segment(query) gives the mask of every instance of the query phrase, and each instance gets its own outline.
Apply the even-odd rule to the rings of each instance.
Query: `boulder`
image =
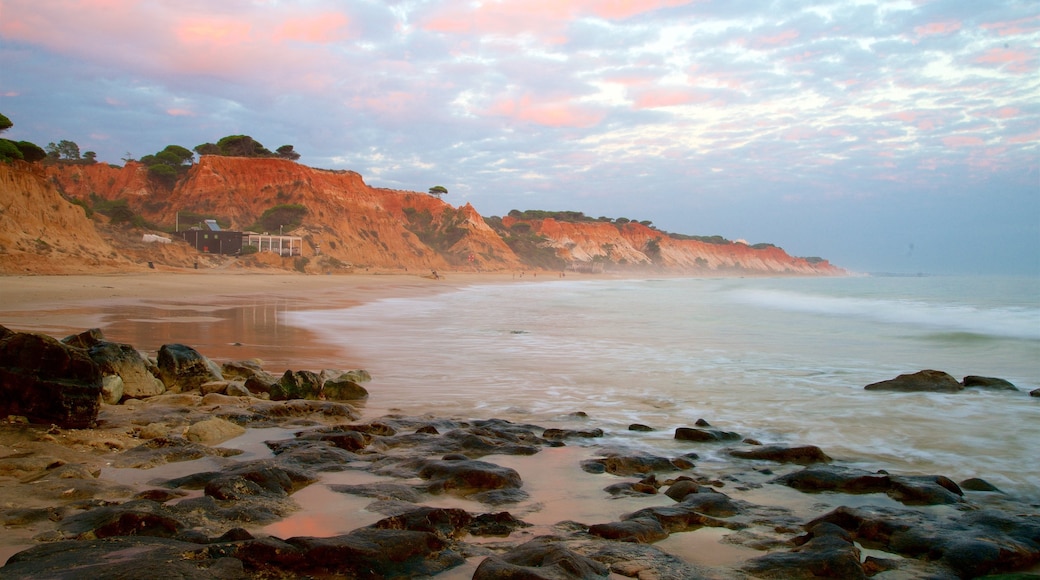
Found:
[[[102,389],[102,375],[97,365],[84,350],[66,345],[51,337],[40,334],[14,332],[0,326],[0,415],[24,416],[31,422],[57,425],[63,428],[85,428],[94,424],[100,408]]]
[[[962,391],[965,387],[953,377],[947,373],[935,370],[923,370],[915,373],[899,375],[895,378],[866,385],[864,390],[875,390],[905,392],[934,392],[953,393]]]
[[[964,377],[962,383],[965,388],[980,388],[990,390],[1002,390],[1017,391],[1019,390],[1013,383],[1001,378],[970,375]]]
[[[818,446],[807,446],[790,447],[778,446],[763,446],[745,450],[730,450],[730,455],[740,458],[772,461],[805,465],[830,462],[831,458],[824,453]]]
[[[466,535],[473,516],[464,510],[456,508],[443,508],[421,507],[408,512],[386,518],[375,523],[371,527],[379,529],[407,530],[431,533],[442,539],[447,541],[459,539]]]
[[[518,489],[523,485],[520,475],[513,469],[478,460],[431,460],[425,462],[419,470],[418,476],[430,482],[426,485],[426,490],[432,492],[452,491],[464,494],[489,490],[508,489]]]
[[[204,383],[222,380],[220,368],[214,363],[189,346],[178,344],[165,344],[160,347],[157,357],[157,364],[160,378],[170,392],[177,393],[196,390]]]
[[[674,439],[687,441],[704,442],[738,441],[742,438],[738,433],[709,429],[680,427],[675,429]]]
[[[160,503],[149,500],[134,500],[123,504],[97,507],[83,512],[76,513],[62,520],[58,527],[63,536],[70,539],[96,539],[117,536],[127,536],[134,535],[173,538],[185,525],[165,511]]]
[[[326,381],[323,386],[322,391],[326,399],[337,401],[346,401],[366,399],[369,395],[368,391],[356,382],[352,380],[342,377]]]
[[[552,441],[560,441],[572,438],[596,438],[603,437],[604,433],[601,429],[597,428],[590,430],[578,430],[551,428],[543,431],[542,438]]]
[[[149,364],[133,346],[126,344],[104,341],[98,341],[87,349],[88,354],[98,365],[103,375],[117,375],[123,380],[123,397],[135,399],[161,395],[166,389],[165,385],[152,372]]]
[[[103,332],[98,328],[92,328],[75,335],[71,335],[61,339],[62,343],[78,348],[87,349],[104,341]]]
[[[773,578],[837,578],[854,580],[867,578],[860,561],[860,552],[851,536],[839,526],[828,523],[819,523],[812,527],[806,535],[796,539],[798,546],[787,552],[775,552],[745,562],[742,568],[755,576],[760,574]]]
[[[932,505],[953,504],[961,502],[963,493],[955,482],[944,476],[935,475],[927,476],[894,476],[883,472],[875,473],[843,467],[820,465],[814,465],[799,471],[781,476],[773,481],[806,492],[817,492],[834,491],[855,494],[884,493],[896,500],[907,505]]]
[[[122,378],[118,375],[107,375],[102,377],[102,402],[109,405],[116,405],[121,401],[124,393],[124,384]]]
[[[1040,397],[1040,388],[1036,388],[1038,389],[1035,389],[1030,392],[1030,396],[1035,397]]]
[[[350,370],[345,371],[341,370],[323,369],[319,374],[322,381],[327,382],[327,381],[343,379],[352,381],[356,383],[362,383],[371,381],[372,377],[368,371],[360,369]]]
[[[473,580],[497,580],[501,579],[532,580],[589,580],[608,577],[609,570],[605,565],[573,551],[557,542],[551,537],[541,537],[516,547],[504,554],[486,558],[477,568],[472,576]]]
[[[596,524],[589,527],[589,534],[611,540],[642,543],[653,543],[668,537],[669,532],[664,529],[659,521],[652,517],[638,517],[623,521],[600,524]]]
[[[322,381],[319,375],[311,371],[297,371],[287,370],[279,381],[270,386],[270,398],[274,401],[282,401],[296,399],[319,400],[322,396]]]
[[[591,473],[608,473],[620,476],[642,475],[657,472],[673,472],[679,469],[667,458],[644,453],[638,452],[629,455],[613,454],[606,457],[581,461],[581,466],[584,471]]]
[[[185,439],[192,442],[210,445],[218,443],[241,435],[245,433],[245,428],[220,418],[213,418],[201,421],[192,424],[185,432]]]

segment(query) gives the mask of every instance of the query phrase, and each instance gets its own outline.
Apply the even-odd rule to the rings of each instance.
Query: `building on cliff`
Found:
[[[295,236],[261,234],[249,232],[222,230],[215,220],[204,220],[204,228],[198,227],[176,233],[202,253],[233,255],[238,255],[242,253],[244,248],[259,252],[272,252],[284,257],[301,256],[303,241],[301,237]]]

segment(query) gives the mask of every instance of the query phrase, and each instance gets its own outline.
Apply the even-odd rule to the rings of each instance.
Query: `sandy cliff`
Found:
[[[553,257],[553,266],[599,271],[649,270],[679,274],[741,273],[831,275],[844,273],[825,261],[797,259],[774,247],[755,249],[739,243],[715,244],[675,237],[641,224],[592,221],[525,220],[527,246],[517,244],[510,234],[518,220],[507,216],[491,225],[469,204],[456,208],[428,194],[371,187],[354,171],[314,169],[285,159],[203,156],[172,189],[150,179],[144,165],[131,162],[122,167],[104,165],[5,166],[0,171],[0,200],[5,208],[0,267],[6,273],[31,271],[54,272],[65,259],[74,272],[91,267],[109,269],[155,261],[158,266],[191,267],[197,258],[206,265],[293,268],[316,272],[370,269],[420,271],[449,269],[503,271],[549,266],[532,258],[532,251]],[[266,210],[285,205],[306,207],[300,226],[284,233],[303,237],[303,261],[260,255],[237,259],[196,256],[183,242],[159,246],[140,243],[144,229],[108,225],[107,219],[95,213],[91,219],[69,200],[87,205],[122,199],[139,218],[162,229],[189,228],[202,216],[218,219],[230,229],[242,230],[255,226]]]

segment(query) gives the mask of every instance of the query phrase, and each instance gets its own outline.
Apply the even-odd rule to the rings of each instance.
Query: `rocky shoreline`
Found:
[[[415,577],[476,578],[970,578],[1012,573],[1032,578],[1040,561],[1040,519],[1037,498],[1015,498],[978,478],[957,482],[941,475],[904,475],[853,468],[812,445],[792,447],[751,440],[703,421],[673,432],[685,451],[664,457],[634,445],[607,445],[594,417],[574,412],[570,428],[551,428],[503,420],[394,415],[362,420],[365,371],[288,371],[279,378],[250,361],[217,364],[186,345],[164,345],[154,361],[91,330],[59,341],[41,334],[14,332],[0,327],[0,405],[7,420],[0,426],[0,514],[8,550],[23,547],[0,568],[0,578],[411,578]],[[578,450],[564,467],[573,485],[601,485],[604,515],[632,505],[617,518],[533,524],[524,520],[530,503],[529,476],[509,458],[537,458],[567,448]],[[276,537],[263,530],[299,511],[296,493],[315,485],[361,500],[372,522],[337,535]],[[749,556],[729,566],[708,566],[659,548],[670,538],[706,529],[720,530],[725,544],[741,547]],[[868,388],[959,390],[936,371],[923,371]],[[275,427],[287,435],[263,442],[267,451],[259,457],[225,444],[244,433]],[[810,518],[782,502],[765,502],[769,492],[805,495],[820,514]],[[331,474],[363,473],[364,483],[330,483]],[[958,387],[1007,388],[999,382],[972,377]],[[723,465],[700,462],[708,449],[729,458]],[[119,475],[131,470],[143,476],[131,482]],[[633,424],[630,432],[651,431],[653,426]]]

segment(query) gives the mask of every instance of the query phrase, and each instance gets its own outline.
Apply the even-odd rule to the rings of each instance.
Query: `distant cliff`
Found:
[[[3,213],[5,238],[0,238],[0,267],[7,273],[27,270],[13,255],[38,254],[43,246],[33,241],[39,238],[52,247],[72,247],[71,235],[87,241],[75,246],[85,260],[107,269],[148,260],[183,268],[195,258],[175,243],[161,250],[145,250],[125,240],[157,228],[168,231],[193,226],[202,218],[216,219],[227,229],[261,228],[266,213],[292,207],[301,215],[286,233],[304,238],[303,262],[253,256],[241,260],[263,266],[293,268],[314,272],[366,268],[416,271],[459,269],[501,271],[538,268],[595,271],[658,271],[678,274],[745,273],[816,275],[837,275],[845,272],[824,261],[795,258],[772,246],[756,249],[740,243],[708,243],[662,232],[642,224],[507,217],[485,219],[469,204],[456,208],[429,194],[369,187],[357,172],[315,169],[284,159],[204,156],[171,189],[150,179],[145,166],[132,162],[120,167],[103,164],[0,167],[0,202],[5,208],[17,198],[24,215],[13,223],[6,208]],[[84,209],[115,206],[135,218],[117,227],[97,212],[88,218]],[[7,263],[17,263],[21,269],[9,269]]]

